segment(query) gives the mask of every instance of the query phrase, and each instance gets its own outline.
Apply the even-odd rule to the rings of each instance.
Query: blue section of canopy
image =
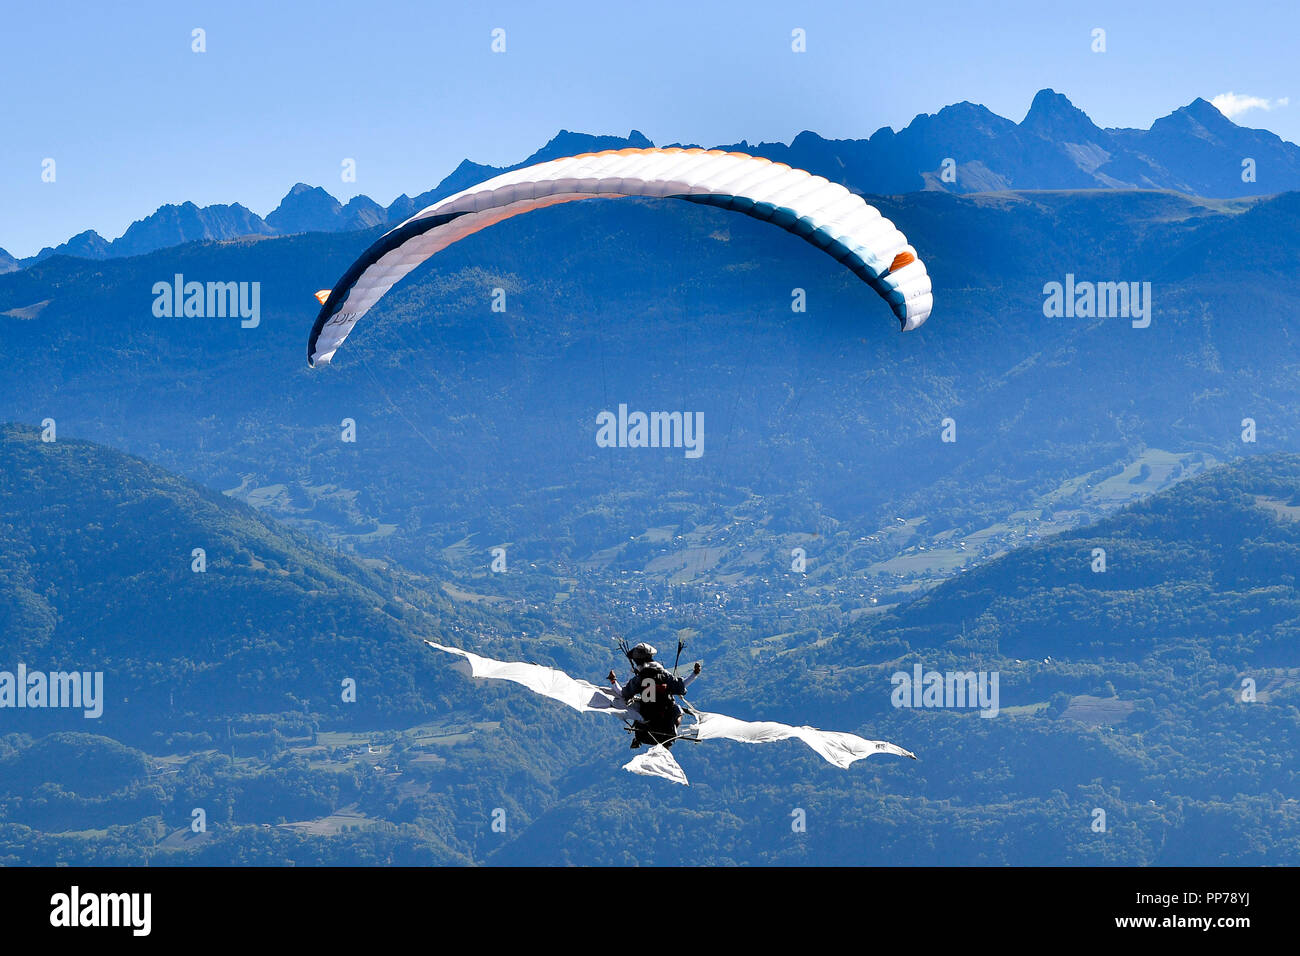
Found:
[[[848,268],[869,285],[888,302],[900,322],[906,321],[906,303],[904,295],[883,280],[888,276],[888,269],[879,272],[870,265],[855,246],[845,244],[830,233],[805,217],[799,217],[794,210],[741,197],[718,194],[683,194],[669,197],[731,210],[777,225],[814,245]]]

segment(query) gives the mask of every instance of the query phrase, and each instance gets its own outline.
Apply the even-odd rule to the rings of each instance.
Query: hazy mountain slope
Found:
[[[1007,656],[1139,660],[1173,643],[1213,644],[1219,653],[1230,651],[1241,663],[1267,667],[1300,665],[1300,455],[1256,456],[1194,477],[1091,526],[1054,535],[954,578],[890,614],[869,619],[818,657],[826,662],[847,663],[858,654],[857,645],[880,641],[919,649],[939,646],[957,638],[965,624],[965,639],[971,647],[997,646]]]
[[[415,638],[443,634],[437,615],[448,603],[373,572],[269,521],[245,505],[109,449],[74,440],[42,442],[36,430],[9,425],[0,430],[0,659],[8,671],[21,661],[32,671],[103,671],[106,693],[103,718],[87,722],[77,713],[27,711],[23,730],[67,724],[136,735],[186,721],[211,721],[235,714],[293,711],[324,716],[335,722],[396,722],[433,711],[420,677],[435,672]],[[354,705],[343,703],[341,688],[346,677],[365,688]],[[194,549],[203,549],[205,571],[196,571]]]

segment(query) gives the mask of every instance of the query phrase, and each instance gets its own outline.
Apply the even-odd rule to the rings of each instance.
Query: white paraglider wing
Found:
[[[673,148],[628,148],[561,158],[508,172],[449,196],[417,213],[381,237],[356,260],[333,288],[316,294],[324,300],[308,342],[309,365],[327,364],[356,324],[385,293],[424,261],[457,241],[513,216],[577,200],[629,197],[685,200],[736,211],[781,227],[810,242],[855,273],[887,301],[906,332],[923,324],[933,305],[929,274],[904,235],[873,207],[841,185],[785,164],[736,152]]]

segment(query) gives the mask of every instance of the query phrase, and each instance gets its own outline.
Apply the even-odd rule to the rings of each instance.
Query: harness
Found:
[[[651,745],[658,744],[669,746],[679,738],[677,727],[683,712],[695,715],[694,711],[684,699],[679,701],[670,691],[668,682],[674,675],[656,660],[641,665],[632,660],[626,641],[619,639],[620,648],[634,667],[633,685],[636,691],[632,699],[637,701],[641,719],[628,724],[626,729],[635,735],[637,740]],[[677,651],[678,661],[685,644],[679,641]]]

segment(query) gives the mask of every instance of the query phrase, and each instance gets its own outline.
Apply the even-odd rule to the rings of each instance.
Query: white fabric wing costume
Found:
[[[695,711],[695,724],[681,731],[679,739],[698,740],[725,739],[754,744],[790,739],[801,740],[830,763],[845,769],[856,761],[881,752],[916,759],[914,754],[892,743],[865,739],[850,733],[825,731],[805,726],[798,727],[769,721],[743,721],[724,715]],[[459,668],[474,678],[508,680],[581,711],[607,713],[626,719],[640,719],[634,703],[629,706],[610,688],[575,679],[556,669],[530,663],[497,661],[456,648],[425,641],[431,648],[465,658]],[[644,775],[661,777],[684,785],[688,784],[685,773],[666,747],[656,745],[624,765],[625,770]]]

